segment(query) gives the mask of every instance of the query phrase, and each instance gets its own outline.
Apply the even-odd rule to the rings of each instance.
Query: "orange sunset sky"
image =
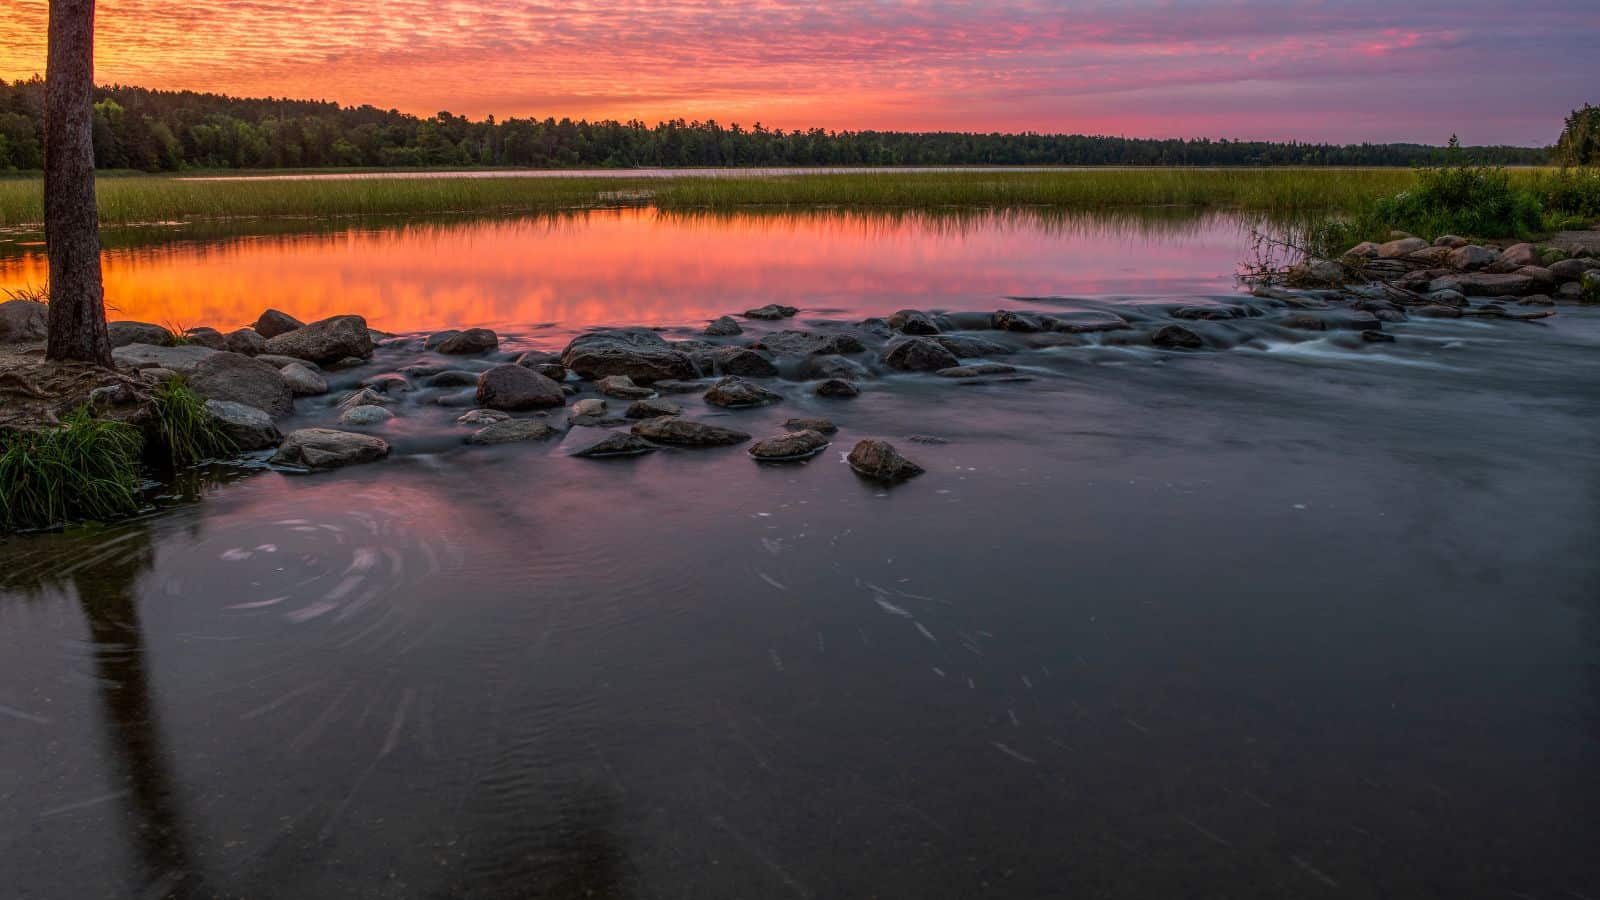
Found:
[[[568,4],[535,0],[188,0],[100,0],[97,74],[101,82],[364,103],[411,112],[603,118],[704,118],[781,127],[1001,130],[1349,141],[1415,140],[1438,144],[1453,131],[1470,143],[1549,144],[1569,108],[1600,99],[1600,4],[1578,0],[1458,0],[1452,3],[1295,0],[1172,0],[1120,2],[853,0],[849,2],[584,0]],[[46,0],[0,0],[0,78],[16,80],[43,71]]]

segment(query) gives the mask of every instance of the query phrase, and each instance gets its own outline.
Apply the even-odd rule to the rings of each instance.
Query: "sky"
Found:
[[[1600,3],[1593,0],[1126,0],[1122,2],[1063,0],[674,0],[99,0],[97,19],[97,80],[153,87],[368,103],[411,113],[661,120],[676,117],[792,128],[1063,132],[1136,136],[1442,143],[1455,132],[1468,144],[1544,145],[1553,142],[1569,109],[1600,100]],[[0,79],[27,77],[44,69],[47,0],[0,0]]]

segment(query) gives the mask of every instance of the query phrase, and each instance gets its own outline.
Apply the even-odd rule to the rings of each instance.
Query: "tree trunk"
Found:
[[[112,366],[103,295],[92,133],[94,0],[50,0],[46,89],[44,208],[50,284],[47,359],[82,361]]]

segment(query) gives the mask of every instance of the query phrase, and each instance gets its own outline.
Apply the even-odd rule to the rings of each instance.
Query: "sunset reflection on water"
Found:
[[[773,301],[843,315],[882,315],[901,307],[992,308],[1006,296],[1148,294],[1227,290],[1243,244],[1239,222],[1223,218],[1186,220],[1051,218],[1027,214],[985,213],[955,217],[850,213],[687,215],[629,208],[507,219],[308,226],[297,233],[260,234],[264,223],[196,234],[193,226],[130,234],[108,233],[104,265],[111,318],[228,329],[248,324],[266,307],[276,307],[306,321],[351,312],[365,315],[374,328],[398,332],[473,326],[507,328],[554,325],[565,331],[600,324],[670,325],[692,323]],[[0,288],[41,283],[46,275],[43,248],[20,239],[0,244]]]

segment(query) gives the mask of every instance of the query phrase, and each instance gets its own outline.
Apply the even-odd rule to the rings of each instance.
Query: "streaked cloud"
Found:
[[[1461,0],[1451,4],[1300,0],[1165,0],[1117,2],[898,0],[686,2],[506,0],[321,0],[293,3],[258,0],[99,0],[99,80],[245,94],[323,98],[433,113],[632,118],[704,118],[791,127],[1070,131],[1129,135],[1440,141],[1454,131],[1470,142],[1549,143],[1567,109],[1600,98],[1600,7],[1578,0]],[[47,0],[6,0],[8,15],[0,21],[0,77],[21,77],[43,69]]]

